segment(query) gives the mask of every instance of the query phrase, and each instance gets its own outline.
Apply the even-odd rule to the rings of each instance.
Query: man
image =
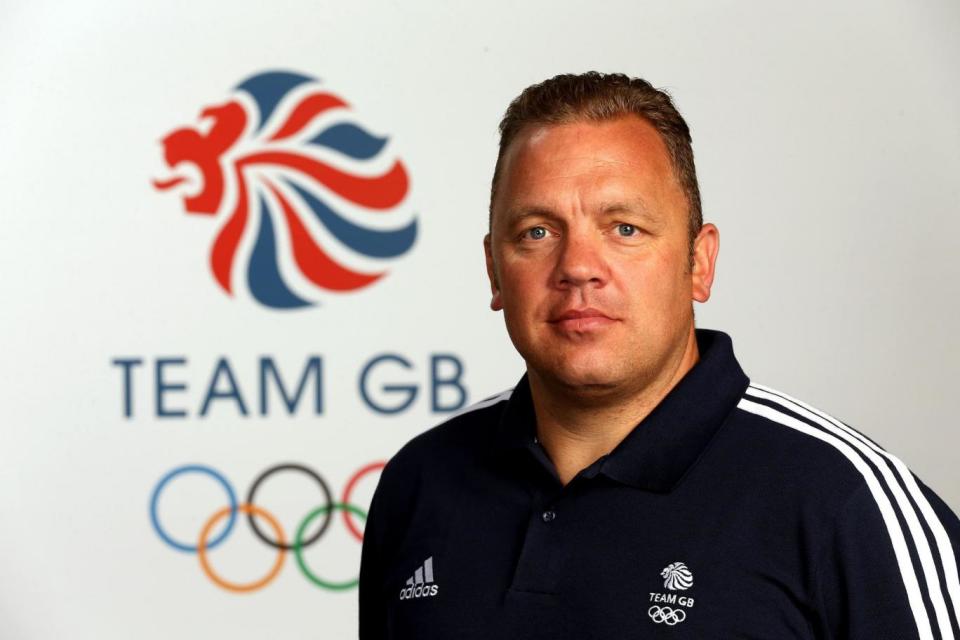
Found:
[[[695,329],[692,302],[708,300],[720,241],[715,225],[703,224],[688,128],[667,95],[625,75],[562,75],[528,88],[510,105],[501,125],[501,145],[492,185],[489,232],[484,242],[494,310],[502,310],[509,334],[528,371],[513,390],[487,400],[409,442],[387,465],[373,500],[364,541],[360,588],[360,638],[798,638],[960,638],[959,521],[899,460],[841,422],[789,396],[749,382],[734,357],[730,338],[723,333]]]

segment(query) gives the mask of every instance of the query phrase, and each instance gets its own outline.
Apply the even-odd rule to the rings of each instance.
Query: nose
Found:
[[[579,288],[584,287],[599,288],[605,285],[609,278],[609,266],[605,257],[602,237],[597,233],[570,230],[563,238],[554,273],[554,284],[559,288]]]

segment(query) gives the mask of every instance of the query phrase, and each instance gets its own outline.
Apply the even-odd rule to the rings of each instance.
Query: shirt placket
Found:
[[[563,570],[569,547],[564,519],[564,502],[565,491],[556,474],[554,467],[535,438],[528,448],[537,468],[533,478],[531,493],[531,503],[524,540],[517,562],[510,591],[520,593],[554,595],[563,574]]]

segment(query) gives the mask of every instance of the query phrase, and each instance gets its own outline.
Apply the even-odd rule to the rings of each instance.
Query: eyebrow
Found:
[[[620,213],[635,213],[651,219],[655,218],[644,200],[640,198],[635,198],[631,200],[604,202],[598,208],[603,214]]]
[[[640,198],[635,198],[631,200],[602,202],[596,209],[600,214],[605,215],[628,213],[639,216],[651,223],[659,223],[661,219],[651,211],[644,200]],[[552,220],[560,220],[561,216],[549,207],[534,205],[532,206],[521,206],[509,209],[506,213],[507,220],[513,225],[526,219],[534,217]]]
[[[528,218],[543,218],[551,220],[558,220],[561,218],[553,210],[547,207],[537,206],[530,206],[528,207],[523,206],[510,209],[506,212],[506,218],[510,224],[516,224]]]

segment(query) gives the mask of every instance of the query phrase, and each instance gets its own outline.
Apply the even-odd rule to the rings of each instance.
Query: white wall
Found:
[[[728,331],[750,377],[805,399],[854,425],[900,456],[955,509],[960,509],[959,434],[953,412],[960,347],[952,329],[957,317],[960,92],[955,73],[960,54],[960,6],[953,2],[641,2],[417,3],[251,2],[107,3],[0,3],[0,355],[4,408],[0,437],[0,636],[5,638],[348,637],[355,635],[355,592],[324,593],[301,577],[292,558],[272,585],[243,596],[220,590],[204,577],[194,556],[165,547],[151,527],[147,501],[165,471],[191,461],[215,466],[228,476],[242,500],[255,475],[276,462],[299,460],[321,471],[338,495],[353,470],[390,454],[414,434],[443,419],[420,395],[410,409],[390,417],[369,410],[357,390],[357,374],[374,355],[395,351],[416,365],[413,373],[385,367],[378,382],[423,381],[431,353],[450,352],[463,361],[471,402],[511,385],[523,370],[498,317],[488,310],[480,240],[485,230],[487,190],[496,150],[496,125],[508,101],[527,85],[563,71],[621,70],[668,89],[692,127],[706,217],[722,229],[719,274],[712,301],[697,309],[699,325]],[[355,106],[358,119],[388,137],[410,172],[412,187],[405,204],[420,222],[418,241],[381,282],[358,293],[327,297],[320,308],[275,312],[242,296],[232,300],[215,285],[206,260],[219,221],[185,214],[177,194],[154,191],[149,179],[168,175],[157,140],[177,126],[194,124],[200,108],[224,101],[243,78],[276,67],[314,75]],[[256,416],[257,357],[270,355],[292,379],[311,353],[324,359],[324,415],[278,411]],[[133,418],[123,416],[121,373],[111,359],[187,357],[169,376],[189,386],[167,398],[189,412],[184,419],[156,419],[148,371],[136,380]],[[188,540],[224,499],[216,484],[197,476],[172,485],[161,506],[166,528]],[[210,559],[224,576],[246,581],[266,572],[274,554],[238,522],[238,532]],[[342,580],[355,572],[360,548],[339,520],[307,557],[317,571]],[[258,495],[257,503],[270,504],[289,531],[318,497],[308,480],[285,474]],[[217,401],[206,418],[196,416],[216,360],[226,356],[255,414],[244,418],[229,401]],[[358,486],[354,502],[364,508],[376,481],[373,474]]]

